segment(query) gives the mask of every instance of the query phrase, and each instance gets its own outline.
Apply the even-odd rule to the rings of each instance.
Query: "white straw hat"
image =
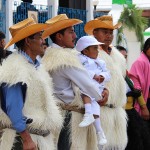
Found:
[[[105,43],[98,42],[97,39],[92,36],[84,36],[82,37],[77,41],[76,46],[76,50],[80,52],[86,48],[90,46],[96,45],[100,45]]]

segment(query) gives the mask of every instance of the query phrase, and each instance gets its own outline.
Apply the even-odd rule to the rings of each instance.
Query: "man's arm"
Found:
[[[98,87],[95,86],[93,81],[89,76],[87,71],[86,70],[82,70],[75,68],[71,67],[73,68],[67,68],[62,70],[67,77],[79,87],[82,93],[90,97],[92,97],[96,99],[96,101],[101,100],[102,98],[101,93],[100,95]]]
[[[24,105],[23,101],[23,97],[21,87],[21,83],[16,84],[11,86],[7,85],[6,84],[2,86],[3,97],[2,104],[2,108],[6,114],[7,114],[10,119],[12,123],[13,128],[18,132],[21,132],[25,130],[26,128],[26,121],[22,113],[22,110]]]
[[[36,150],[36,145],[33,141],[30,135],[26,129],[25,131],[21,132],[20,135],[23,141],[23,150]]]
[[[7,114],[10,119],[12,123],[13,128],[19,133],[20,133],[21,137],[22,137],[24,150],[28,150],[27,149],[31,150],[35,150],[36,145],[35,144],[32,140],[29,133],[26,130],[26,120],[23,114],[22,115],[22,110],[24,105],[23,100],[23,96],[21,87],[21,83],[16,84],[11,86],[5,85],[2,86],[3,101],[2,99],[2,108],[6,114]]]
[[[102,93],[103,99],[97,103],[101,106],[104,106],[108,100],[109,93],[108,89],[104,88],[103,92]]]

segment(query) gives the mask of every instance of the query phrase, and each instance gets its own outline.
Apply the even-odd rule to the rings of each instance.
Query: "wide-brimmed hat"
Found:
[[[86,23],[85,27],[84,28],[85,32],[90,35],[93,35],[93,30],[99,28],[101,28],[112,29],[112,30],[120,28],[122,25],[122,23],[118,23],[115,25],[113,25],[113,20],[112,16],[102,16],[100,17],[99,17]]]
[[[76,46],[76,50],[80,52],[84,50],[86,48],[90,46],[98,45],[105,44],[98,41],[97,40],[97,39],[92,36],[84,36],[82,37],[77,41]]]
[[[10,27],[9,30],[12,36],[12,37],[8,43],[6,45],[4,49],[8,48],[11,45],[31,35],[37,33],[35,32],[39,32],[47,28],[48,26],[47,24],[43,24],[39,23],[39,24],[35,22],[33,18],[28,18]]]
[[[59,14],[61,15],[57,15],[57,16],[50,19],[45,22],[46,24],[50,25],[49,28],[46,29],[43,33],[42,37],[45,38],[46,38],[50,35],[59,31],[68,27],[70,27],[78,24],[84,22],[78,19],[69,19],[66,14]]]

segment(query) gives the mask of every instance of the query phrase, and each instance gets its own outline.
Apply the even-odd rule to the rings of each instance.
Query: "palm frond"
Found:
[[[120,18],[118,22],[121,22],[123,25],[122,29],[118,30],[117,44],[121,43],[121,40],[123,40],[119,37],[122,31],[122,35],[123,33],[123,27],[127,28],[131,31],[134,31],[137,37],[138,41],[140,41],[141,45],[142,46],[144,42],[144,37],[143,33],[145,28],[147,27],[148,23],[148,19],[144,17],[142,17],[142,10],[140,10],[135,6],[137,5],[130,5],[126,6],[128,7],[124,6],[124,9],[122,13],[121,14]]]

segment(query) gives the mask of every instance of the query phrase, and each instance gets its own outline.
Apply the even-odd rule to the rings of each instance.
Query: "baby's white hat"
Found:
[[[76,50],[80,52],[86,48],[90,46],[96,45],[100,45],[105,43],[98,42],[97,39],[92,36],[84,36],[82,37],[77,41],[76,46]]]

